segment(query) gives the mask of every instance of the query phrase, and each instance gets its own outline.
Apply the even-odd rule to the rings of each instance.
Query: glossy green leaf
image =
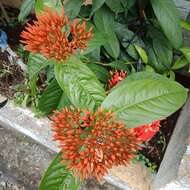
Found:
[[[122,5],[125,9],[129,9],[135,4],[136,0],[126,0],[128,1],[124,0],[120,0]]]
[[[114,61],[110,63],[109,62],[109,66],[114,69],[127,71],[129,74],[129,66],[127,66],[131,64],[131,62],[127,62],[120,60],[116,60],[118,61]]]
[[[181,57],[177,59],[172,67],[173,70],[176,70],[181,68],[190,63],[183,55],[182,57]]]
[[[30,54],[28,58],[27,69],[28,69],[29,77],[31,78],[36,75],[39,74],[40,71],[46,67],[51,64],[53,64],[53,61],[49,60],[48,61],[45,57],[40,54],[34,54],[36,55]]]
[[[53,110],[60,109],[66,106],[69,106],[70,104],[70,102],[67,97],[64,93],[62,89],[60,87],[56,80],[55,79],[51,81],[51,82],[44,91],[42,95],[39,100],[38,109],[43,112],[43,113],[47,115],[51,113],[52,113]]]
[[[183,54],[185,58],[186,58],[189,63],[190,63],[190,48],[186,47],[182,48],[180,48],[180,50]]]
[[[142,72],[134,73],[129,76],[117,86],[115,87],[107,97],[102,104],[102,108],[113,110],[118,118],[124,121],[129,128],[137,127],[143,124],[148,124],[156,120],[163,119],[170,115],[179,109],[185,102],[187,98],[187,90],[182,86],[178,83],[171,80],[161,75],[154,73]]]
[[[43,0],[36,0],[35,5],[35,13],[37,14],[41,12],[42,10],[43,12],[44,6]]]
[[[108,54],[114,58],[116,58],[119,56],[120,50],[119,42],[114,31],[114,15],[107,7],[103,6],[95,13],[94,20],[96,26],[99,31],[107,36],[107,44],[104,45],[104,47],[108,53]]]
[[[105,91],[94,73],[83,63],[77,58],[73,56],[68,59],[66,63],[62,64],[56,64],[55,67],[55,75],[58,82],[60,86],[68,97],[73,105],[77,107],[83,108],[87,108],[91,110],[95,110],[96,109],[100,106],[106,95],[105,96]]]
[[[146,43],[147,52],[149,60],[149,63],[157,72],[162,73],[170,70],[172,66],[173,54],[172,47],[170,43],[166,37],[158,30],[153,27],[150,27],[148,31],[148,35],[152,38],[152,43]]]
[[[98,48],[99,48],[107,43],[108,38],[106,34],[102,33],[98,32],[100,31],[95,30],[94,34],[93,32],[93,37],[92,39],[88,41],[87,45],[87,49],[82,52],[83,55],[85,55],[93,51]]]
[[[142,42],[143,41],[139,40],[138,36],[134,34],[131,30],[128,29],[126,24],[122,24],[117,22],[115,22],[114,27],[114,29],[116,33],[118,38],[119,38],[120,42],[122,45],[126,50],[126,51],[132,58],[137,59],[138,59],[138,54],[135,48],[135,45],[141,46]]]
[[[107,82],[109,78],[109,74],[107,70],[107,68],[106,70],[103,66],[92,63],[90,63],[86,65],[95,73],[95,74],[100,81],[103,82],[107,83]]]
[[[124,11],[124,7],[122,5],[121,0],[117,0],[117,2],[114,0],[106,0],[106,5],[113,11],[117,13]]]
[[[145,67],[145,71],[150,72],[155,72],[153,67],[149,66],[151,65],[146,65]]]
[[[59,153],[52,162],[51,164],[45,173],[43,177],[39,186],[38,190],[78,190],[81,184],[81,181],[77,178],[73,176],[71,172],[66,169],[66,166],[61,163],[61,153]]]
[[[181,27],[190,32],[190,23],[189,22],[185,20],[181,20],[180,23]]]
[[[22,3],[20,10],[20,12],[18,16],[18,19],[20,22],[24,21],[24,20],[30,13],[35,4],[35,0],[24,0]]]
[[[90,16],[91,14],[91,16],[100,8],[102,8],[100,7],[104,4],[105,0],[92,0],[92,8]]]
[[[62,7],[62,1],[60,0],[52,0],[54,1],[50,0],[36,0],[35,6],[35,10],[38,15],[41,11],[43,11],[45,7],[49,7],[54,10],[56,10],[61,13]]]
[[[148,62],[148,57],[144,49],[141,47],[137,45],[135,45],[135,47],[139,55],[143,62],[147,64]]]
[[[83,0],[69,0],[68,2],[67,0],[64,6],[65,14],[71,19],[73,19],[78,16],[79,13],[82,5],[83,4]]]
[[[151,0],[151,3],[155,14],[165,34],[170,41],[174,48],[175,47],[177,49],[181,47],[183,41],[182,38],[182,30],[180,24],[179,16],[178,11],[173,1],[174,0]]]
[[[172,71],[169,72],[169,77],[171,80],[175,80],[175,73]]]

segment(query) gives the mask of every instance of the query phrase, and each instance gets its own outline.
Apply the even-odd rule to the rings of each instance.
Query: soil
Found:
[[[156,167],[157,165],[156,170],[158,170],[165,153],[165,152],[171,136],[175,127],[175,125],[177,121],[177,119],[180,113],[180,110],[170,116],[166,119],[161,121],[161,125],[160,130],[149,142],[146,142],[145,147],[139,152],[147,158],[149,159],[150,163],[155,165]]]
[[[6,52],[1,52],[0,55],[0,93],[5,96],[9,98],[9,99],[13,97],[15,90],[15,86],[24,82],[24,76],[22,71],[18,65],[10,62],[8,59],[8,56]],[[20,10],[8,7],[5,7],[6,10],[8,14],[10,21],[11,22],[7,23],[2,14],[2,12],[0,12],[0,29],[6,32],[6,33],[8,37],[8,43],[11,48],[15,51],[16,51],[19,45],[19,40],[20,33],[23,29],[23,27],[19,22],[18,24],[17,18],[19,11]]]
[[[15,91],[15,86],[24,82],[24,76],[22,71],[18,65],[14,64],[12,64],[8,61],[5,53],[0,53],[0,94],[1,94],[9,98],[10,100],[13,96]]]

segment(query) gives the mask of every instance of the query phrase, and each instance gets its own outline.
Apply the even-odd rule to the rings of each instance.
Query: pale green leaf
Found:
[[[92,8],[90,16],[91,14],[91,16],[104,4],[105,0],[92,0]]]
[[[52,60],[48,60],[43,56],[40,54],[34,54],[36,55],[30,54],[28,58],[27,69],[28,69],[29,77],[31,78],[36,75],[39,74],[40,71],[49,65],[53,64],[54,62]]]
[[[75,107],[86,108],[91,109],[89,110],[94,110],[98,108],[104,99],[106,95],[105,96],[105,91],[94,73],[83,63],[77,58],[73,56],[68,59],[66,63],[60,64],[56,64],[55,67],[55,75],[58,82],[60,86]]]
[[[170,41],[174,48],[175,47],[177,49],[181,47],[183,41],[182,38],[182,30],[180,24],[179,14],[174,2],[172,1],[174,0],[151,0],[151,3],[155,14],[165,34]]]
[[[106,109],[110,109],[115,112],[118,119],[123,120],[126,124],[126,126],[130,128],[137,127],[143,124],[148,124],[154,121],[154,120],[158,120],[163,119],[170,115],[179,109],[185,102],[187,98],[187,90],[182,86],[178,83],[158,74],[149,72],[141,72],[135,73],[129,76],[111,91],[111,92],[107,97],[102,104],[102,107]]]
[[[61,153],[59,153],[52,162],[45,173],[40,183],[38,190],[78,190],[82,182],[76,177],[73,176],[71,172],[67,169],[66,170],[66,166],[61,163]]]
[[[22,3],[21,7],[20,8],[20,12],[18,16],[18,20],[21,22],[24,21],[24,20],[30,13],[35,4],[35,0],[24,0]]]
[[[135,45],[135,47],[137,51],[143,62],[147,64],[148,62],[148,57],[144,49],[141,47],[137,45]]]
[[[55,79],[54,78],[44,91],[42,95],[39,99],[38,109],[43,112],[43,113],[47,115],[51,113],[52,113],[53,110],[60,109],[66,106],[69,106],[70,104],[70,103],[67,97],[63,91],[60,87]]]
[[[180,21],[181,27],[190,32],[190,23],[188,21],[182,20]]]
[[[186,47],[182,48],[180,48],[180,50],[183,54],[186,59],[187,59],[188,63],[190,63],[190,48]]]
[[[65,14],[71,19],[73,19],[78,16],[79,13],[82,5],[83,4],[83,0],[70,0],[66,1],[66,2],[64,6]]]
[[[103,6],[95,13],[94,20],[96,26],[99,31],[100,32],[106,35],[107,39],[107,44],[104,45],[104,47],[111,57],[116,58],[119,56],[120,50],[119,42],[116,35],[114,31],[114,15],[109,9],[104,6]]]
[[[187,59],[183,56],[177,59],[172,67],[173,70],[176,70],[181,68],[190,63],[188,60],[187,62]]]

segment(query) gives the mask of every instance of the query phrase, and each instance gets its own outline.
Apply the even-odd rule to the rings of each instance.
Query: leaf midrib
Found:
[[[167,95],[165,94],[169,95],[176,94],[180,94],[183,92],[181,91],[177,92],[166,93],[158,96],[156,96],[152,97],[145,100],[141,102],[137,102],[134,104],[130,104],[122,107],[122,108],[115,110],[113,111],[116,113],[120,112],[126,109],[136,105],[139,104],[146,102],[152,99],[158,98]]]

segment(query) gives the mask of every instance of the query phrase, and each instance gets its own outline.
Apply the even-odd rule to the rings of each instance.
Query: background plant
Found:
[[[45,73],[47,86],[39,98],[38,109],[45,114],[49,114],[55,109],[59,109],[71,105],[77,108],[85,108],[93,111],[97,110],[100,106],[107,110],[112,109],[118,118],[126,123],[127,127],[132,128],[158,120],[165,118],[180,108],[185,102],[187,95],[187,90],[178,83],[174,81],[175,77],[175,70],[189,64],[189,48],[184,46],[182,31],[182,26],[187,29],[188,23],[180,21],[177,8],[172,0],[147,0],[143,1],[133,0],[119,0],[116,2],[112,0],[93,0],[91,4],[85,5],[83,0],[72,0],[65,2],[59,1],[37,0],[34,5],[36,14],[43,14],[44,7],[48,6],[55,10],[60,11],[63,3],[64,5],[65,13],[71,20],[77,17],[80,21],[87,20],[87,27],[93,27],[94,36],[88,43],[88,48],[82,52],[68,58],[64,64],[59,64],[38,54],[30,54],[28,61],[28,72],[30,80],[34,82],[33,90],[36,91],[36,83],[40,72]],[[63,187],[69,177],[70,184],[72,184],[72,174],[65,170],[65,165],[60,165],[58,156],[48,170],[44,177],[39,189],[47,189]],[[128,74],[127,78],[121,82],[112,89],[108,89],[108,81],[110,77],[109,70],[116,69],[126,71]],[[65,172],[68,174],[63,178],[59,177]],[[68,188],[73,189],[77,189],[78,185]]]

